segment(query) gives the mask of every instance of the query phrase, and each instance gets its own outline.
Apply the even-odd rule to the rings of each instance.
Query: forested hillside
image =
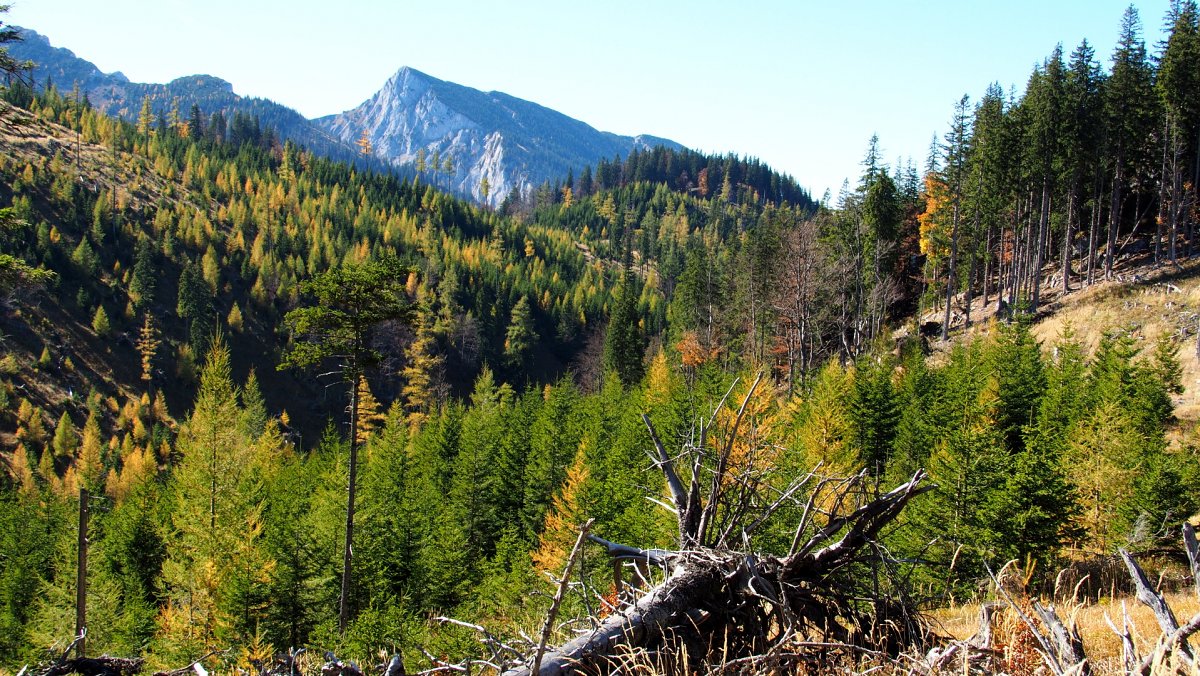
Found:
[[[1021,96],[993,84],[975,106],[965,96],[954,108],[948,133],[932,148],[924,183],[925,208],[921,220],[921,249],[926,279],[944,291],[944,322],[950,325],[954,294],[964,294],[958,311],[969,322],[971,301],[974,296],[1038,312],[1045,281],[1065,292],[1100,279],[1111,279],[1122,256],[1146,252],[1157,266],[1192,254],[1195,250],[1200,132],[1200,44],[1195,3],[1178,2],[1165,19],[1170,33],[1155,55],[1149,53],[1142,38],[1140,18],[1133,6],[1126,11],[1108,72],[1103,69],[1092,46],[1084,39],[1067,57],[1060,44],[1034,70]]]
[[[1186,382],[1178,350],[1195,326],[1148,313],[1033,338],[1054,297],[1089,284],[1120,297],[1119,274],[1149,276],[1186,287],[1168,310],[1193,313],[1200,130],[1200,28],[1193,2],[1175,8],[1170,39],[1152,60],[1140,40],[1136,14],[1127,14],[1110,73],[1083,44],[1068,61],[1055,49],[1019,95],[993,88],[976,107],[963,98],[924,170],[883,162],[877,138],[868,142],[859,178],[818,204],[796,182],[753,159],[656,148],[582,169],[491,209],[451,197],[431,185],[328,160],[279,138],[251,116],[140,116],[135,124],[101,114],[83,96],[10,87],[0,108],[0,198],[3,234],[0,395],[0,665],[19,668],[69,644],[75,628],[79,507],[90,506],[87,651],[140,656],[167,669],[204,657],[211,666],[248,668],[278,651],[305,646],[363,660],[399,651],[411,667],[478,654],[477,632],[436,618],[477,622],[511,645],[538,631],[551,603],[544,574],[560,575],[584,522],[601,538],[651,548],[681,547],[657,448],[701,458],[689,472],[736,479],[787,518],[746,533],[743,551],[780,556],[796,550],[804,527],[839,530],[831,514],[927,471],[938,488],[918,496],[876,543],[888,566],[862,569],[888,603],[929,607],[976,596],[987,567],[1019,559],[1037,576],[1120,547],[1156,548],[1200,509],[1200,437],[1175,411]],[[615,585],[609,559],[585,554],[559,619],[579,621],[613,612],[637,590]],[[823,479],[860,474],[858,493],[827,499],[790,488],[810,472]],[[713,506],[713,520],[726,525],[765,507],[758,498]]]

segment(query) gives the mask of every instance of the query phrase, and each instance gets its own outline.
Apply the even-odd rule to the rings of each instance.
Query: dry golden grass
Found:
[[[1133,597],[1103,599],[1096,603],[1078,606],[1055,605],[1065,624],[1073,617],[1092,665],[1098,674],[1122,673],[1122,640],[1111,631],[1104,618],[1105,612],[1119,628],[1122,621],[1122,603],[1128,611],[1132,626],[1131,632],[1140,654],[1147,655],[1152,651],[1162,634],[1153,613]],[[965,640],[974,635],[979,628],[980,604],[974,603],[930,612],[936,631],[948,637]],[[1200,612],[1200,599],[1192,588],[1185,591],[1163,595],[1182,624]],[[995,644],[1007,645],[1019,631],[1014,625],[1021,623],[1010,610],[1006,609],[994,620]]]

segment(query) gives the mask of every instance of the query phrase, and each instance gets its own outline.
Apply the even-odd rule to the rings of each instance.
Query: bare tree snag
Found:
[[[1185,522],[1182,528],[1183,538],[1186,552],[1188,557],[1190,568],[1194,581],[1197,597],[1200,598],[1200,543],[1197,539],[1197,535],[1193,526],[1189,523]]]
[[[1087,660],[1082,640],[1073,622],[1070,628],[1066,627],[1058,616],[1053,606],[1044,606],[1034,601],[1033,608],[1049,632],[1050,644],[1053,654],[1064,673],[1071,673],[1086,676],[1092,673],[1090,665]]]
[[[1145,574],[1127,550],[1120,549],[1119,552],[1123,559],[1136,586],[1138,600],[1153,611],[1164,635],[1173,637],[1179,630],[1179,624],[1172,610],[1160,593],[1154,590]],[[1181,642],[1181,649],[1190,656],[1190,649],[1184,636]]]
[[[80,488],[79,497],[79,504],[77,558],[76,609],[76,628],[77,658],[86,658],[86,646],[87,624],[86,614],[87,592],[88,544],[89,546],[88,529],[90,512],[89,495],[87,488]]]

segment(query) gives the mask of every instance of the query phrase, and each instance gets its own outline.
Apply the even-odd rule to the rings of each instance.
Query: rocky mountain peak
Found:
[[[366,133],[378,158],[393,165],[417,169],[420,157],[424,157],[423,179],[450,190],[496,205],[513,191],[526,192],[542,182],[563,177],[572,169],[579,170],[600,160],[624,155],[634,149],[663,145],[680,148],[671,141],[646,136],[630,137],[601,132],[582,122],[536,104],[499,92],[485,92],[438,79],[407,66],[400,68],[375,94],[354,109],[314,121],[336,138],[351,144]]]

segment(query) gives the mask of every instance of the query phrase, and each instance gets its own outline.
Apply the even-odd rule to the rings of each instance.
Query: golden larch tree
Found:
[[[355,433],[360,444],[365,444],[373,434],[377,430],[385,423],[386,417],[381,410],[380,404],[373,394],[365,376],[360,376],[357,387],[359,411]]]
[[[367,157],[373,155],[373,145],[370,139],[368,130],[364,129],[356,143],[362,156]]]
[[[547,513],[537,549],[532,554],[532,562],[541,571],[560,572],[577,537],[580,527],[586,519],[585,510],[581,502],[583,490],[591,475],[586,463],[588,442],[586,438],[580,445],[559,492],[555,496]]]

